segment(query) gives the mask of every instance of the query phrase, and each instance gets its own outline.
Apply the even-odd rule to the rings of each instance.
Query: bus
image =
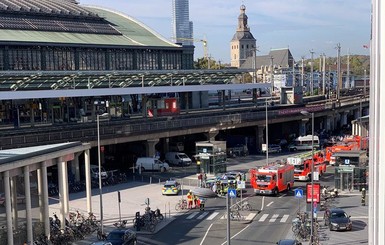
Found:
[[[312,144],[312,135],[307,135],[305,136],[301,136],[295,139],[288,147],[290,151],[305,150],[312,150],[312,146],[314,146],[314,150],[318,150],[320,147],[319,137],[318,136],[314,136],[314,140]]]

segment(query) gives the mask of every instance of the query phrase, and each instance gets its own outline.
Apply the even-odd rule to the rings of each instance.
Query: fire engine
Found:
[[[280,192],[290,190],[294,185],[294,169],[293,165],[287,164],[283,164],[276,162],[277,163],[272,163],[257,169],[250,169],[250,181],[255,193],[258,194],[267,194],[276,195]]]
[[[294,171],[294,177],[296,180],[305,181],[310,181],[311,179],[312,165],[312,159],[313,157],[314,165],[314,171],[318,172],[320,176],[325,172],[326,172],[326,165],[324,161],[324,154],[320,151],[316,151],[313,156],[313,152],[309,152],[299,155],[292,157],[288,157],[287,160],[288,163],[294,166],[295,170]]]
[[[351,137],[347,137],[341,142],[336,143],[336,145],[328,147],[325,150],[325,159],[327,163],[328,161],[330,165],[335,165],[335,158],[333,155],[333,153],[341,151],[347,151],[363,149],[367,149],[368,145],[368,141],[367,138],[362,138],[359,136],[349,136]]]

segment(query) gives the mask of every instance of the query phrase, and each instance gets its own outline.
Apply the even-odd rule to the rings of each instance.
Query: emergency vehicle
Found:
[[[313,161],[314,161],[314,171],[319,173],[320,177],[325,171],[326,173],[326,165],[324,161],[325,160],[324,155],[321,151],[316,151],[313,156],[313,152],[309,152],[295,156],[287,158],[287,162],[292,165],[293,165],[295,169],[294,172],[294,176],[295,180],[306,181],[310,181],[311,179],[312,165]]]
[[[293,188],[294,184],[294,166],[289,164],[272,163],[265,166],[261,167],[257,169],[250,169],[249,174],[250,172],[250,181],[255,193],[258,194],[267,194],[276,195],[280,192],[289,190]]]
[[[325,160],[331,165],[335,165],[335,158],[333,155],[333,153],[341,151],[347,151],[363,149],[367,149],[368,145],[368,141],[367,138],[363,138],[359,136],[350,136],[344,138],[343,141],[339,142],[332,146],[326,148],[325,151]]]

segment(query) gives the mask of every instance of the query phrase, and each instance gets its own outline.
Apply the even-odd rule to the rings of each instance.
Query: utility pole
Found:
[[[271,87],[271,97],[273,96],[274,88],[274,82],[273,78],[274,80],[273,73],[273,68],[274,70],[273,62],[273,58],[274,60],[273,56],[270,57],[271,61],[271,68],[270,73],[271,71],[270,75]]]
[[[301,72],[301,86],[303,90],[304,82],[304,56],[302,56],[301,59],[302,63]]]
[[[313,50],[310,50],[311,56],[311,72],[310,77],[311,75],[310,82],[310,86],[311,86],[310,88],[311,92],[310,90],[311,95],[314,95],[314,87],[313,72],[314,52]]]
[[[340,83],[342,82],[341,75],[341,67],[340,52],[341,48],[340,43],[338,43],[336,48],[337,50],[337,77],[336,94],[336,98],[338,102],[340,98],[340,89],[341,85]]]
[[[366,90],[367,76],[367,71],[368,70],[364,69],[364,93],[363,94],[366,102]]]
[[[323,91],[323,95],[325,95],[326,86],[325,82],[326,84],[326,56],[327,55],[323,54],[323,59],[322,74]]]
[[[347,84],[346,83],[346,88],[350,88],[351,87],[350,84],[350,53],[348,48],[347,61],[347,76],[346,80]]]

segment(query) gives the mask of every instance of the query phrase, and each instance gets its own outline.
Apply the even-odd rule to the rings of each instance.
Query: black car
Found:
[[[129,229],[115,229],[109,233],[106,240],[100,242],[94,243],[91,245],[136,245],[137,243],[136,232],[133,231]]]
[[[282,239],[284,240],[280,240],[280,241],[276,243],[279,245],[302,245],[302,243],[297,240],[291,239]]]
[[[342,230],[352,230],[352,223],[350,219],[350,216],[342,209],[334,208],[336,209],[329,209],[325,211],[324,215],[325,225],[329,226],[330,231],[337,230],[335,231]]]

